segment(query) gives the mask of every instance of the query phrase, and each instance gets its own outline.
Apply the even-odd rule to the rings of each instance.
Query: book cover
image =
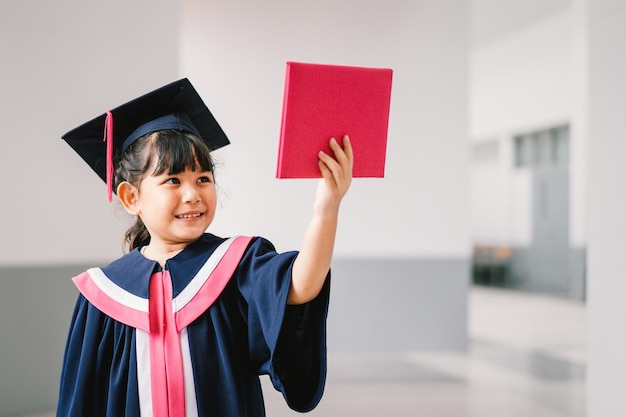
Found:
[[[319,149],[331,155],[328,142],[333,136],[340,144],[344,135],[349,135],[354,151],[353,177],[384,177],[392,78],[392,70],[387,68],[378,68],[287,62],[282,116],[276,178],[311,178],[322,177],[317,164]]]

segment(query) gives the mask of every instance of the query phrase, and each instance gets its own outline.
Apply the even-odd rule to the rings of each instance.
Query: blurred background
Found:
[[[298,248],[310,215],[316,182],[312,180],[276,180],[275,173],[286,61],[393,68],[394,72],[385,179],[356,179],[343,205],[334,263],[329,332],[329,376],[325,398],[312,415],[501,416],[623,416],[626,412],[626,335],[621,320],[626,314],[626,243],[626,192],[620,184],[625,175],[626,41],[626,2],[618,0],[344,0],[299,1],[149,0],[61,1],[3,2],[0,6],[0,108],[3,196],[0,208],[0,416],[52,415],[55,406],[63,349],[76,292],[69,278],[91,266],[103,265],[122,255],[121,238],[130,221],[117,202],[107,203],[105,186],[61,139],[63,133],[113,107],[178,78],[189,77],[233,143],[216,153],[219,209],[210,231],[219,235],[252,234],[268,237],[280,251]],[[268,388],[268,415],[294,415]]]

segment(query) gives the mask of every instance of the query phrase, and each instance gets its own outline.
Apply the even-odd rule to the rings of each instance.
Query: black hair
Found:
[[[146,175],[160,175],[166,172],[169,176],[188,170],[214,173],[214,166],[208,146],[202,139],[191,133],[175,130],[163,130],[142,136],[133,143],[115,160],[114,185],[114,190],[123,182],[127,182],[138,188]],[[135,224],[128,229],[125,234],[123,244],[129,251],[149,244],[150,236],[141,218],[137,216]],[[154,166],[152,172],[148,171]]]

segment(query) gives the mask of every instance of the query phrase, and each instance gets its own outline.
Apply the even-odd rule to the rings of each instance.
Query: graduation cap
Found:
[[[218,149],[230,143],[227,137],[188,79],[184,78],[164,86],[113,109],[97,117],[66,133],[62,137],[107,184],[109,202],[112,198],[113,155],[120,154],[143,135],[162,130],[171,129],[190,132],[203,139],[211,151]]]

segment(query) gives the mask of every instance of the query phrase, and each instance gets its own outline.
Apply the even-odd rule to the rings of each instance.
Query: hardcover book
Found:
[[[386,151],[392,79],[392,70],[387,68],[378,68],[287,62],[282,118],[277,165],[277,178],[309,178],[322,177],[317,164],[319,149],[332,155],[328,143],[333,136],[341,145],[343,135],[348,135],[352,144],[354,153],[353,177],[384,177]]]

